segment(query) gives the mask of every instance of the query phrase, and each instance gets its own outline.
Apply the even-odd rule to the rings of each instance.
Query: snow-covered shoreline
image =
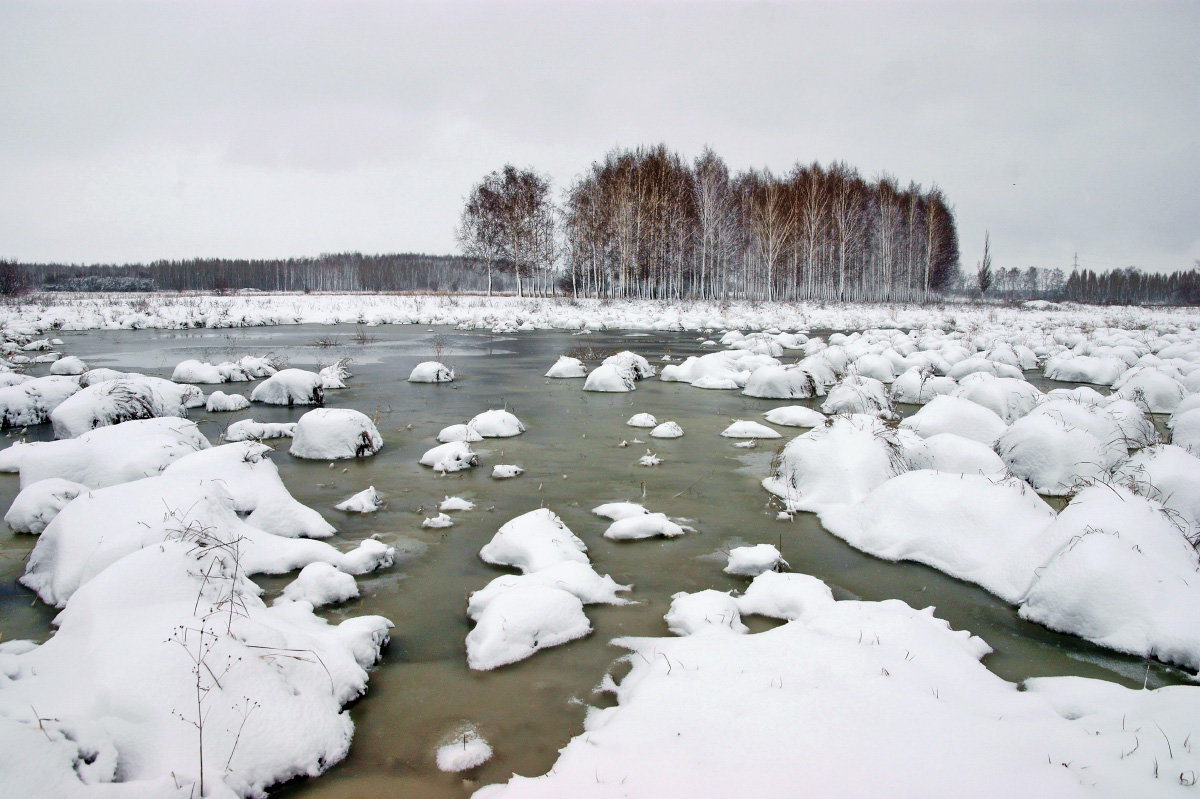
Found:
[[[403,324],[444,325],[506,330],[561,329],[703,330],[708,329],[772,330],[861,329],[885,327],[916,329],[933,326],[962,331],[994,326],[1019,328],[1076,325],[1132,329],[1166,325],[1195,330],[1200,326],[1200,311],[1189,308],[1118,306],[1104,307],[1038,303],[1015,306],[968,304],[854,304],[617,300],[465,295],[325,294],[244,293],[225,295],[190,293],[39,293],[0,307],[0,328],[33,334],[50,330],[227,328],[299,324]]]

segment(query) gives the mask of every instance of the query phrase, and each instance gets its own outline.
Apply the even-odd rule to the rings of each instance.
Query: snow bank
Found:
[[[337,409],[319,408],[307,412],[298,420],[289,452],[298,458],[325,460],[370,457],[383,447],[383,440],[371,419],[359,411],[342,408]]]
[[[129,376],[92,385],[78,391],[58,405],[49,415],[57,438],[73,438],[93,429],[133,420],[172,416],[186,419],[189,408],[204,406],[204,397],[199,389],[148,376]]]

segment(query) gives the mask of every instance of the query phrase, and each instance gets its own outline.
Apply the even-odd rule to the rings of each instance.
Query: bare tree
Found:
[[[515,274],[518,297],[524,294],[523,277],[535,278],[551,269],[556,257],[554,210],[549,198],[550,186],[548,179],[530,170],[520,170],[507,163],[502,170],[490,173],[482,182],[474,187],[465,204],[456,234],[465,254],[485,262],[488,266],[488,295],[491,291],[493,265],[504,262],[510,265]]]

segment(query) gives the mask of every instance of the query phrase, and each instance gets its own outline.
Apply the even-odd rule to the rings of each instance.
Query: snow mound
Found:
[[[495,409],[482,412],[473,417],[467,424],[469,428],[485,438],[513,437],[524,432],[526,428],[516,416],[507,410]]]
[[[250,396],[252,402],[285,406],[302,405],[322,405],[324,401],[324,380],[319,373],[293,368],[278,371],[255,387]]]
[[[798,366],[764,365],[754,370],[746,381],[743,395],[753,397],[775,399],[802,399],[824,394],[824,388],[811,371]]]
[[[491,758],[493,751],[489,743],[471,726],[448,735],[450,740],[437,748],[435,758],[438,770],[455,773],[468,770],[481,765]]]
[[[542,585],[508,587],[489,602],[466,637],[467,662],[470,668],[477,670],[490,670],[528,658],[541,649],[557,646],[588,635],[591,631],[590,622],[583,611],[583,605],[579,598],[564,589]]]
[[[294,435],[296,423],[264,423],[248,419],[235,422],[229,425],[223,434],[226,441],[233,442],[250,440],[257,441],[277,438],[290,437]]]
[[[592,513],[611,520],[616,521],[635,516],[644,515],[651,512],[638,503],[624,501],[603,504],[592,509]]]
[[[79,375],[86,371],[88,367],[81,359],[76,356],[66,356],[54,362],[51,366],[49,371],[51,375],[60,376],[72,376]]]
[[[475,509],[475,503],[461,497],[454,497],[446,496],[439,506],[439,511],[469,511]]]
[[[615,520],[604,532],[603,537],[614,540],[637,540],[659,536],[668,538],[683,535],[685,531],[683,527],[672,521],[665,514],[644,512],[625,516]]]
[[[351,409],[335,409],[319,408],[307,412],[298,420],[289,452],[298,458],[326,460],[369,457],[381,450],[383,441],[374,423],[364,413]]]
[[[583,362],[579,359],[569,356],[563,355],[554,363],[544,376],[548,378],[579,378],[586,377],[587,371]]]
[[[980,474],[991,477],[1001,477],[1007,473],[1007,466],[992,448],[978,441],[950,433],[941,433],[923,439],[930,458],[930,468],[938,471],[962,474]]]
[[[1006,423],[992,410],[969,400],[954,396],[937,396],[913,415],[903,420],[901,426],[912,430],[924,438],[947,433],[974,440],[991,447],[1007,429]]]
[[[49,478],[32,483],[18,494],[4,517],[4,521],[14,532],[21,533],[40,534],[55,516],[71,501],[80,494],[90,490],[86,485],[59,478]]]
[[[454,371],[440,362],[434,361],[428,361],[417,364],[412,370],[407,380],[416,383],[435,383],[452,382],[455,378]]]
[[[207,411],[212,412],[227,412],[238,411],[250,407],[250,400],[243,395],[237,394],[230,395],[220,391],[213,391],[209,396],[205,406]]]
[[[754,577],[743,595],[736,600],[741,615],[757,615],[788,620],[799,619],[807,613],[813,613],[834,603],[833,593],[825,583],[809,575],[766,570]]]
[[[478,462],[478,456],[465,441],[452,441],[432,448],[426,451],[419,460],[419,464],[433,468],[436,471],[443,473],[457,472],[476,466]]]
[[[126,422],[117,426],[103,427],[83,434],[77,438],[57,441],[16,444],[0,452],[0,471],[19,471],[21,488],[44,479],[56,477],[98,488],[158,474],[175,460],[211,446],[193,421],[171,417]]]
[[[675,421],[668,421],[659,424],[653,428],[649,434],[651,437],[669,439],[682,437],[684,433],[681,427]]]
[[[1047,379],[1064,382],[1112,385],[1126,369],[1128,365],[1118,357],[1098,357],[1068,353],[1064,353],[1047,360],[1044,370],[1044,375]]]
[[[736,420],[721,432],[722,437],[739,438],[766,439],[774,439],[782,437],[780,433],[758,422],[742,420]]]
[[[425,518],[422,523],[423,528],[441,529],[450,527],[454,525],[453,519],[447,513],[441,512],[437,516]]]
[[[723,571],[728,574],[753,577],[769,571],[777,571],[782,566],[788,565],[777,548],[770,544],[763,543],[758,545],[737,547],[733,548],[729,551],[727,564]]]
[[[511,588],[521,586],[547,586],[562,589],[576,596],[585,604],[607,604],[616,605],[627,604],[628,600],[618,596],[618,592],[629,591],[631,586],[618,584],[608,575],[600,576],[589,563],[575,561],[564,561],[540,570],[520,575],[503,575],[493,579],[487,586],[469,595],[467,616],[473,620],[479,619],[493,599]]]
[[[979,373],[960,380],[959,387],[950,395],[970,400],[994,411],[1006,424],[1010,424],[1033,409],[1042,399],[1042,394],[1036,387],[1022,379],[999,377],[994,377],[989,374]]]
[[[850,373],[832,389],[821,406],[821,410],[827,414],[866,414],[890,419],[896,417],[886,386],[878,379]]]
[[[925,404],[938,396],[950,394],[957,388],[957,381],[952,377],[935,375],[931,367],[915,367],[905,371],[892,382],[891,395],[892,402],[910,404]]]
[[[321,378],[321,387],[325,390],[338,390],[346,388],[345,381],[353,376],[349,368],[350,358],[342,358],[330,365],[320,369],[318,373]]]
[[[315,608],[327,605],[340,603],[359,596],[359,590],[355,578],[350,574],[343,572],[324,562],[314,562],[304,567],[293,581],[285,586],[275,603],[305,601]]]
[[[489,564],[516,567],[524,573],[534,572],[565,561],[588,563],[587,548],[581,540],[573,534],[563,521],[549,509],[541,508],[521,515],[504,524],[489,542],[480,551],[480,557]]]
[[[473,428],[466,424],[459,423],[445,427],[437,434],[436,439],[440,442],[446,443],[455,442],[466,442],[471,443],[483,440],[483,436]]]
[[[1011,473],[1027,481],[1040,493],[1053,496],[1064,496],[1081,484],[1100,479],[1125,455],[1121,442],[1104,442],[1085,429],[1070,426],[1060,419],[1049,415],[1030,415],[1017,420],[996,443],[996,450]]]
[[[1113,385],[1116,394],[1122,398],[1133,401],[1139,406],[1153,413],[1172,413],[1187,393],[1186,387],[1175,377],[1160,370],[1149,366],[1136,366],[1123,373]]]
[[[257,377],[267,376],[268,372],[258,360],[246,355],[247,363],[255,368],[248,369],[241,363],[224,362],[216,365],[192,359],[180,362],[173,371],[171,381],[198,384],[217,384],[229,382],[245,382]],[[274,373],[274,368],[268,365],[269,373]]]
[[[656,427],[658,423],[655,417],[648,413],[637,413],[629,418],[626,423],[629,426],[640,428],[651,428]]]
[[[524,472],[523,468],[517,465],[505,464],[499,464],[494,466],[490,476],[496,479],[508,479],[517,477]]]
[[[614,393],[619,392],[626,392],[635,390],[635,380],[628,371],[622,371],[618,366],[605,362],[588,374],[583,389],[585,391]]]
[[[634,380],[639,380],[654,376],[656,372],[655,368],[649,363],[647,359],[630,351],[622,351],[604,359],[602,366],[608,365],[612,366],[624,374],[628,375]]]
[[[355,494],[335,505],[335,509],[347,512],[356,512],[361,514],[372,513],[380,509],[384,503],[382,496],[372,485],[368,488]]]
[[[65,400],[80,390],[79,378],[68,376],[49,376],[27,380],[0,388],[0,429],[46,423],[50,418],[50,414]]]
[[[186,419],[189,408],[202,406],[204,402],[203,394],[193,386],[182,385],[158,378],[143,376],[130,376],[100,383],[81,389],[58,405],[50,414],[56,438],[73,438],[93,429],[133,420],[172,416]]]
[[[778,407],[766,412],[764,416],[769,423],[785,426],[813,428],[824,424],[827,417],[823,414],[808,407],[796,405]]]
[[[859,505],[830,508],[821,513],[822,523],[830,532],[859,549],[888,560],[910,560],[924,563],[958,578],[975,583],[1010,602],[1018,602],[1036,577],[1036,570],[1068,540],[1046,532],[1055,519],[1054,511],[1023,482],[1011,479],[996,481],[980,475],[962,475],[924,470],[904,473],[878,486]]]
[[[670,609],[664,617],[671,632],[680,636],[736,633],[741,634],[747,633],[748,629],[741,621],[737,600],[728,592],[720,592],[710,588],[694,593],[679,592],[673,595]]]
[[[1142,449],[1135,453],[1117,469],[1116,475],[1119,480],[1137,493],[1161,504],[1179,521],[1188,526],[1194,536],[1200,533],[1200,460],[1180,447],[1172,445],[1159,445]]]

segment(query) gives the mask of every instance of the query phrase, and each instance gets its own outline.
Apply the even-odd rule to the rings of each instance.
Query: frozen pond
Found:
[[[1033,676],[1080,675],[1140,686],[1147,675],[1147,664],[1019,619],[1014,607],[979,588],[918,564],[886,562],[860,552],[824,531],[811,513],[778,522],[779,504],[760,486],[782,444],[803,430],[782,428],[785,437],[742,450],[719,434],[734,419],[761,420],[761,413],[784,404],[818,405],[819,401],[754,400],[735,391],[708,391],[681,384],[644,379],[632,393],[583,393],[581,380],[549,380],[541,377],[561,353],[635,351],[654,363],[708,353],[695,332],[654,334],[530,332],[502,335],[448,328],[301,326],[228,330],[114,331],[62,334],[64,353],[81,356],[89,365],[169,377],[176,363],[192,358],[215,363],[249,353],[285,355],[291,366],[310,368],[352,358],[348,389],[328,392],[326,407],[356,409],[374,418],[386,444],[374,459],[336,463],[302,461],[287,455],[286,438],[274,458],[291,493],[337,526],[336,546],[376,535],[400,552],[396,566],[358,578],[362,597],[321,613],[332,619],[378,613],[395,622],[392,642],[372,675],[368,694],[350,710],[357,728],[350,756],[319,779],[296,781],[275,791],[276,796],[463,796],[479,785],[544,773],[553,765],[559,748],[580,731],[586,706],[611,702],[593,689],[624,652],[607,643],[619,635],[667,635],[663,617],[675,592],[744,589],[748,580],[723,574],[724,553],[736,545],[766,543],[778,546],[794,571],[811,574],[829,583],[838,598],[899,599],[917,608],[935,606],[939,616],[984,638],[996,651],[983,661],[993,672],[1012,682]],[[538,507],[551,508],[587,545],[595,571],[634,586],[629,606],[589,605],[593,634],[493,672],[470,671],[465,661],[466,597],[502,572],[482,562],[477,553],[505,521]],[[512,410],[528,427],[522,436],[478,442],[483,467],[442,477],[417,463],[440,429],[493,407]],[[4,638],[47,638],[54,613],[16,583],[35,537],[14,535],[0,531],[0,631]],[[642,501],[649,509],[685,519],[697,531],[678,538],[620,542],[601,537],[609,522],[589,512],[598,504],[621,500]],[[495,748],[495,757],[464,779],[436,770],[433,752],[444,736],[465,720],[474,723]],[[255,406],[244,412],[191,414],[214,444],[227,423],[252,416],[261,422],[295,421],[308,409]],[[686,435],[674,440],[652,439],[624,422],[639,411],[679,423]],[[387,506],[372,515],[343,514],[332,506],[371,484],[387,497]],[[449,384],[412,384],[405,380],[415,363],[435,358],[455,368],[457,380]],[[453,528],[422,529],[446,495],[469,498],[477,509],[455,513]],[[1182,673],[1153,663],[1147,676],[1151,686],[1184,682]],[[526,472],[512,481],[490,478],[492,464],[520,464]],[[17,492],[16,477],[0,478],[0,501],[6,509]],[[636,465],[648,447],[664,461],[654,469]],[[291,577],[256,579],[270,593],[279,591]],[[29,429],[29,438],[51,438],[49,424]],[[745,620],[756,631],[773,624],[754,616]],[[1027,373],[1036,386],[1064,386]],[[248,395],[248,383],[219,387]]]

